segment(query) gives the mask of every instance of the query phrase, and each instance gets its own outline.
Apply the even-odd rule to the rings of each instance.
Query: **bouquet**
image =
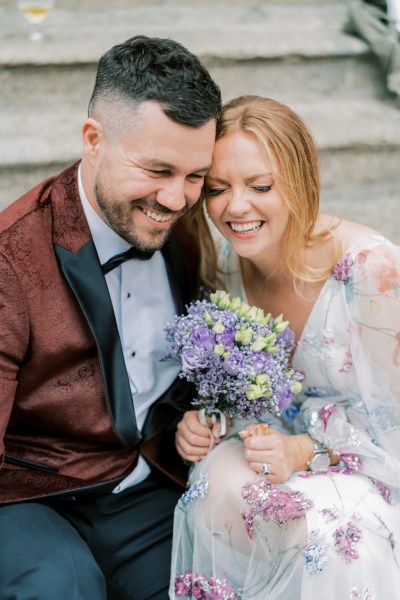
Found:
[[[166,330],[169,349],[163,358],[174,359],[181,367],[180,377],[195,384],[198,397],[192,400],[192,405],[198,407],[206,415],[223,414],[233,418],[260,420],[267,411],[279,416],[282,410],[290,404],[294,395],[301,390],[302,374],[291,367],[290,356],[294,346],[294,335],[281,315],[276,318],[264,314],[263,310],[250,306],[237,297],[231,299],[229,293],[218,291],[210,296],[210,300],[196,301],[188,306],[188,311],[186,315],[176,317],[174,323],[167,325]]]

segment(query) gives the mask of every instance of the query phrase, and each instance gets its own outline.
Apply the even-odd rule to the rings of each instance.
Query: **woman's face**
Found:
[[[262,256],[268,251],[282,251],[289,215],[288,207],[279,194],[275,187],[270,166],[264,150],[252,134],[242,131],[235,131],[220,138],[216,143],[213,154],[211,169],[206,178],[205,187],[208,213],[217,228],[230,243],[239,256],[255,259]]]

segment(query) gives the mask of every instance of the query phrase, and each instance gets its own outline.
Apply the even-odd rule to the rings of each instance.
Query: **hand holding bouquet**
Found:
[[[210,295],[210,301],[197,301],[188,306],[188,315],[179,316],[166,329],[170,348],[164,358],[174,359],[181,367],[180,377],[195,384],[198,396],[192,402],[193,406],[198,407],[207,415],[221,412],[232,418],[252,419],[259,420],[268,412],[277,415],[292,402],[293,395],[301,390],[302,374],[290,367],[290,356],[294,346],[294,335],[281,316],[274,318],[255,307],[251,307],[239,298],[231,299],[228,293],[219,291]]]

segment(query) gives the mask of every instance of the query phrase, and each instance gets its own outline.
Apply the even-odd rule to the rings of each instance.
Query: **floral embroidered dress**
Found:
[[[368,236],[351,247],[338,263],[323,287],[306,324],[294,356],[294,365],[304,371],[303,391],[280,419],[266,417],[265,421],[287,432],[307,431],[341,456],[341,463],[325,472],[298,472],[283,484],[274,485],[249,469],[243,454],[243,443],[235,434],[245,423],[236,423],[225,440],[196,465],[190,476],[190,487],[176,507],[170,597],[176,599],[308,600],[318,598],[325,600],[400,600],[400,248],[379,236]],[[237,257],[225,242],[222,255],[231,273],[226,280],[228,291],[244,298]]]

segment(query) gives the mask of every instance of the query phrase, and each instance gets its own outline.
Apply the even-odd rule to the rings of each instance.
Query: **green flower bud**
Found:
[[[269,353],[276,353],[278,350],[279,349],[275,346],[268,346],[265,351]]]
[[[264,337],[265,347],[273,346],[273,345],[276,341],[276,333],[272,332],[271,332]]]
[[[255,352],[259,352],[263,350],[266,346],[265,340],[263,336],[259,335],[258,335],[256,339],[251,346],[251,350]]]
[[[222,321],[218,320],[214,325],[212,329],[214,331],[218,334],[222,334],[225,329],[224,324],[223,326]]]
[[[267,326],[269,323],[271,319],[271,313],[268,313],[262,320],[261,322],[262,324]]]
[[[269,387],[270,383],[270,378],[268,374],[260,374],[256,376],[256,384],[257,384],[261,386],[265,386]]]
[[[233,311],[237,312],[240,308],[242,304],[242,299],[241,301],[240,297],[236,297],[231,300],[230,306],[229,308]]]
[[[293,394],[298,394],[302,389],[302,385],[300,382],[296,381],[290,384],[290,389]]]
[[[282,321],[281,323],[275,324],[274,322],[273,331],[280,333],[284,331],[287,327],[289,323],[289,321]]]
[[[238,309],[238,314],[239,318],[246,318],[247,315],[251,308],[246,302],[243,302],[239,310]]]
[[[254,400],[263,396],[263,391],[261,387],[255,384],[250,384],[246,390],[246,397],[250,400]]]
[[[215,293],[210,295],[210,298],[212,302],[222,310],[225,310],[229,308],[230,304],[230,296],[227,292],[220,290]]]
[[[212,318],[208,312],[207,309],[204,314],[204,318],[205,322],[209,327],[213,326],[214,323]]]
[[[241,338],[240,340],[241,344],[245,346],[250,344],[252,340],[254,332],[253,329],[249,328],[246,329],[246,330],[241,333]]]
[[[264,312],[262,309],[258,308],[257,309],[255,320],[258,323],[262,323],[265,317],[264,316]]]
[[[252,306],[246,315],[246,319],[249,320],[255,321],[257,316],[257,311],[258,311],[257,307],[253,306]]]
[[[223,356],[225,352],[225,348],[223,344],[218,344],[214,346],[214,353],[218,356],[222,357]]]

